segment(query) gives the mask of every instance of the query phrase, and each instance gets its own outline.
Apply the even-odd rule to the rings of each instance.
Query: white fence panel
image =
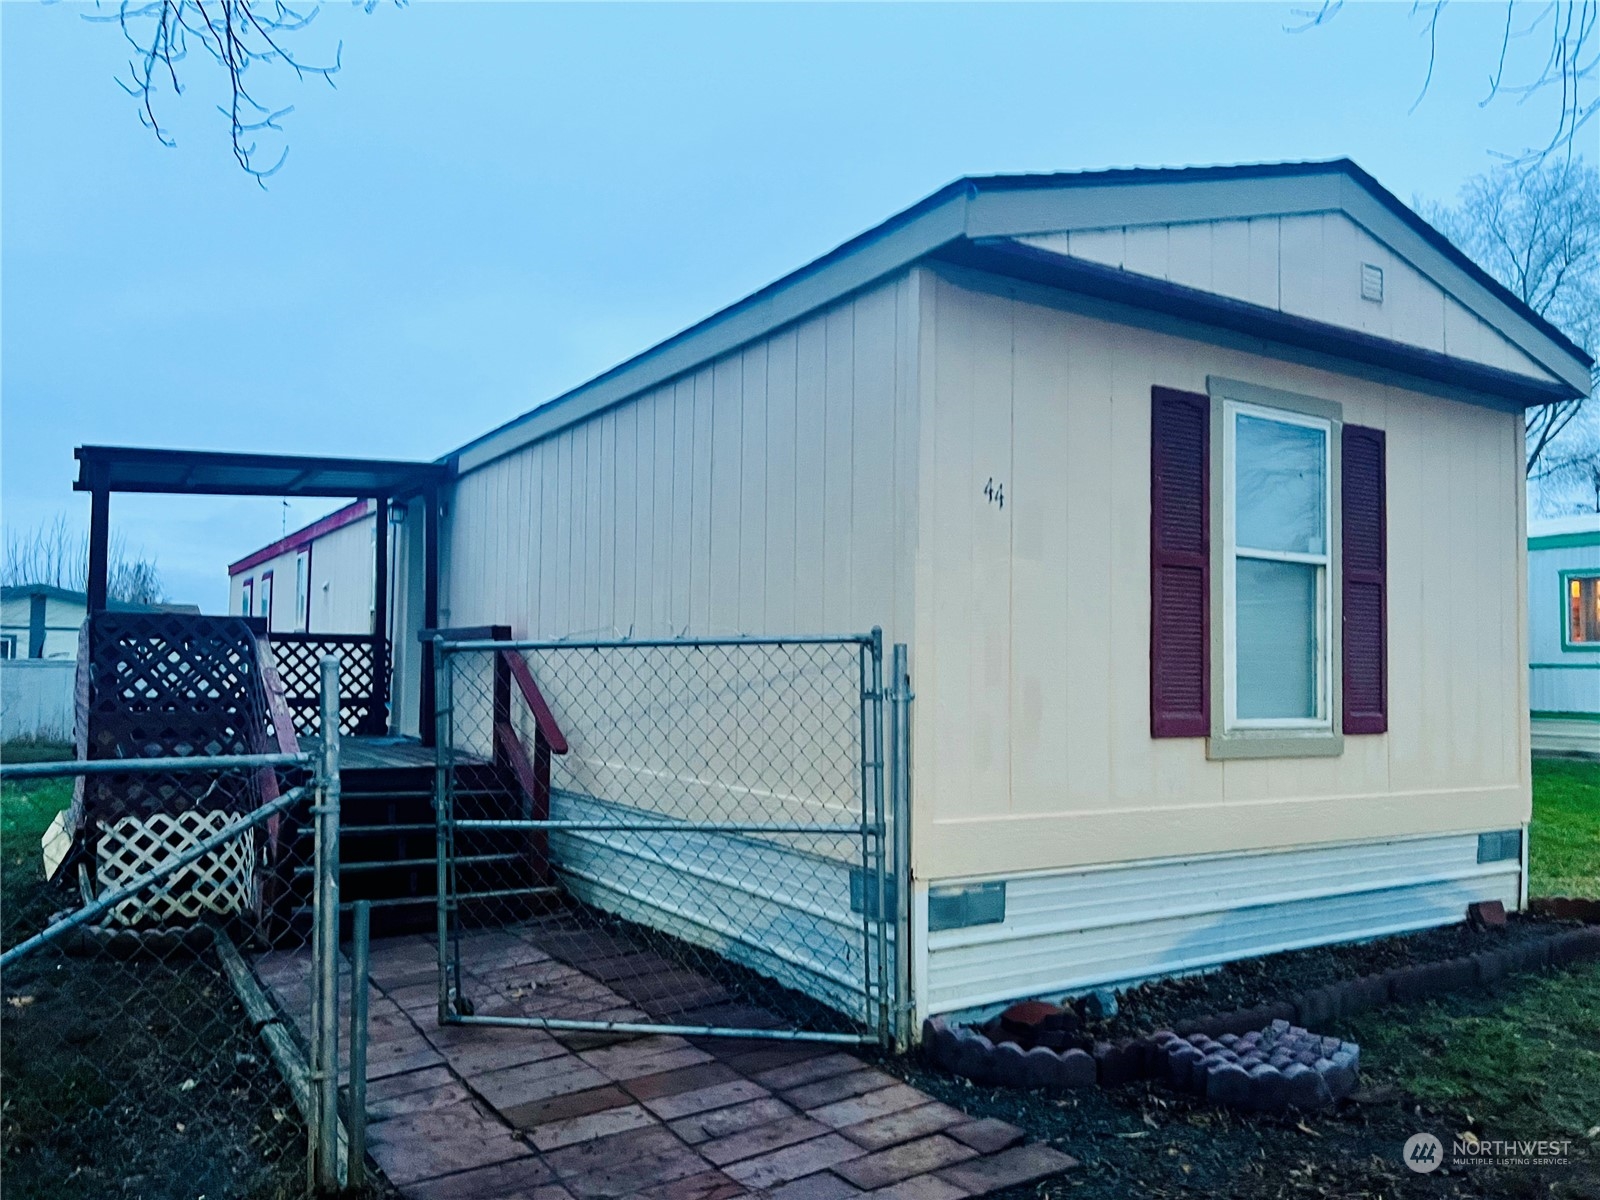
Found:
[[[73,736],[76,661],[68,659],[16,659],[7,661],[0,669],[0,741],[19,738],[71,741]]]

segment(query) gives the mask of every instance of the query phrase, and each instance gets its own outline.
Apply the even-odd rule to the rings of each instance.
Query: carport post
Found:
[[[109,548],[109,490],[102,475],[95,479],[91,492],[91,506],[86,589],[86,609],[91,614],[106,610],[108,599]]]
[[[373,576],[372,632],[374,639],[374,668],[380,678],[374,681],[382,702],[367,716],[364,728],[356,732],[388,734],[395,709],[392,693],[393,684],[392,647],[389,637],[389,542],[391,533],[389,496],[380,494],[374,501],[375,525]]]

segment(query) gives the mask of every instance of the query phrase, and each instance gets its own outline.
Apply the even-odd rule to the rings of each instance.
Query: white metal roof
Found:
[[[1338,211],[1346,214],[1549,373],[1541,391],[1509,373],[1486,368],[1460,370],[1444,355],[1415,352],[1397,357],[1398,369],[1517,407],[1588,394],[1592,359],[1487,274],[1355,163],[1339,161],[974,177],[955,182],[807,265],[589,381],[457,449],[443,459],[466,473],[719,356],[925,259],[948,258],[981,268],[1041,274],[1048,264],[1026,262],[1029,236],[1084,229]],[[1117,276],[1132,278],[1131,273],[1084,264],[1044,280],[1052,286],[1110,296],[1119,303],[1177,310],[1204,294],[1169,284],[1116,295]],[[1221,324],[1305,346],[1317,323],[1272,324],[1264,310],[1230,299],[1189,315],[1198,325]],[[1329,342],[1327,354],[1376,363],[1391,343],[1365,335]]]

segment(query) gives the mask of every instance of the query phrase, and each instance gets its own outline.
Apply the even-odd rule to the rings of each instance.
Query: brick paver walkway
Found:
[[[786,1200],[833,1200],[868,1193],[889,1200],[959,1200],[1064,1171],[1076,1161],[1050,1147],[1023,1144],[1022,1131],[999,1121],[972,1119],[832,1046],[767,1041],[551,1034],[525,1029],[436,1025],[435,944],[415,935],[372,943],[368,1110],[370,1150],[388,1177],[411,1200],[725,1200],[750,1195]],[[652,955],[584,935],[577,944],[546,929],[469,933],[462,957],[480,1011],[568,1017],[768,1023],[764,1013],[735,1005],[715,984]],[[288,1013],[307,1011],[305,955],[269,954],[257,959],[257,971]]]

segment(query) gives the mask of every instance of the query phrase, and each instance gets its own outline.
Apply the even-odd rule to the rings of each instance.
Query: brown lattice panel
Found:
[[[273,739],[256,636],[244,619],[176,613],[98,613],[86,625],[79,671],[79,752],[89,759],[247,754],[267,750]],[[259,803],[254,782],[249,776],[201,776],[186,772],[167,776],[96,776],[85,782],[79,823],[102,823],[128,814],[145,818],[156,812],[207,811],[247,811]]]
[[[278,673],[285,689],[285,701],[299,735],[314,736],[320,732],[320,660],[327,654],[336,654],[341,660],[341,732],[348,735],[383,735],[387,729],[388,639],[370,635],[275,633],[269,635]]]

